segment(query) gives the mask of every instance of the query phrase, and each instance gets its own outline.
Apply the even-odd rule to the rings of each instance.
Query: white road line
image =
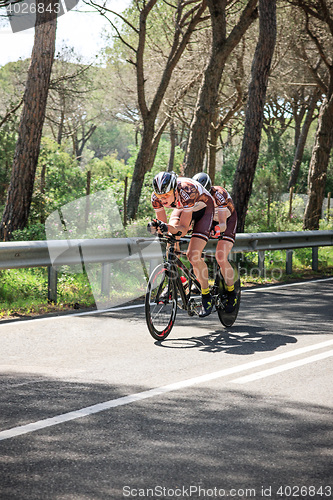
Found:
[[[115,312],[124,310],[128,310],[137,308],[144,307],[144,303],[134,305],[126,306],[122,306],[101,310],[96,309],[91,311],[84,312],[71,314],[67,314],[42,318],[34,318],[23,320],[16,321],[17,324],[34,321],[45,321],[69,318],[97,314],[101,314],[111,312]],[[311,283],[323,282],[333,280],[333,277],[332,277],[315,280],[307,280],[309,281],[291,283],[279,285],[273,285],[265,287],[257,288],[242,288],[242,294],[252,292],[256,292],[267,291],[287,287],[302,285],[306,284]],[[9,321],[3,324],[0,326],[4,327],[9,325],[12,326],[13,322]]]
[[[71,318],[89,315],[101,314],[110,312],[114,312],[133,309],[144,307],[144,303],[140,304],[133,305],[116,307],[108,309],[103,309],[99,310],[97,309],[89,311],[79,313],[67,314],[61,314],[54,316],[50,316],[42,318],[38,317],[39,318],[31,318],[23,320],[19,320],[15,321],[15,324],[20,324],[28,322],[45,321],[53,321],[59,319]],[[1,321],[0,324],[2,327],[9,326],[7,325],[13,326],[13,322],[9,321],[1,325]]]
[[[325,352],[286,364],[249,375],[235,379],[231,381],[232,383],[243,384],[264,378],[273,375],[311,363],[328,358],[333,356],[333,350]]]
[[[287,283],[279,285],[274,285],[257,288],[257,287],[246,289],[248,288],[242,288],[242,294],[246,292],[251,292],[264,291],[277,289],[295,286],[304,285],[311,283],[316,283],[328,281],[333,280],[333,277],[329,277],[327,278],[323,278],[315,280],[309,280],[301,282]]]
[[[111,400],[74,411],[62,414],[49,418],[28,424],[16,427],[6,430],[0,432],[0,441],[36,431],[104,411],[113,408],[150,398],[205,382],[224,377],[248,370],[267,364],[306,353],[315,350],[327,347],[333,345],[333,340],[328,340],[317,344],[304,347],[262,359],[218,371],[149,390],[134,394]]]

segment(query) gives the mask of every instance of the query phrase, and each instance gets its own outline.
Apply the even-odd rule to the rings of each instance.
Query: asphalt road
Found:
[[[313,499],[333,498],[333,411],[332,366],[333,348],[333,279],[322,281],[259,289],[243,293],[239,316],[234,326],[228,330],[221,325],[216,314],[201,320],[180,313],[170,336],[160,345],[151,338],[146,327],[142,307],[110,312],[4,323],[0,327],[0,369],[1,383],[0,404],[0,500],[89,499],[160,498]]]

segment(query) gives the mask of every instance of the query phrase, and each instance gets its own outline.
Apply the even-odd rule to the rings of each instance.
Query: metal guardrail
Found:
[[[75,240],[58,240],[0,243],[0,269],[8,269],[38,267],[49,267],[49,300],[56,301],[56,268],[63,265],[72,265],[88,263],[99,263],[103,264],[127,259],[132,260],[140,258],[139,248],[145,251],[145,259],[155,259],[161,255],[160,243],[152,238],[121,238],[117,239]],[[286,273],[292,273],[292,255],[295,248],[312,247],[312,266],[313,270],[318,270],[318,247],[333,245],[333,229],[324,231],[273,232],[265,233],[237,233],[232,253],[258,252],[258,262],[259,274],[263,273],[265,256],[265,251],[272,250],[286,250]],[[209,240],[206,246],[205,251],[212,256],[215,252],[217,240]],[[191,238],[186,237],[182,239],[182,243],[185,247]]]

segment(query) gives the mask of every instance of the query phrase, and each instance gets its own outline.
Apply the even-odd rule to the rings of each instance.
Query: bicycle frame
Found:
[[[165,339],[169,334],[174,325],[176,314],[178,308],[185,310],[190,317],[198,314],[201,306],[201,286],[193,272],[192,265],[189,269],[177,255],[175,248],[177,241],[174,235],[160,236],[160,240],[168,245],[163,257],[163,263],[159,264],[153,271],[148,281],[145,302],[145,312],[147,325],[150,333],[154,339],[160,341]],[[214,283],[211,289],[212,302],[221,322],[224,326],[229,327],[233,324],[237,316],[239,304],[234,313],[225,313],[226,292],[225,283],[219,268],[215,275]],[[188,291],[184,285],[181,277],[185,277],[187,281]],[[197,294],[194,298],[192,289],[193,283],[197,290]],[[238,295],[240,298],[240,287],[238,283]]]
[[[188,312],[191,317],[196,313],[195,304],[196,306],[196,300],[190,295],[193,283],[200,291],[201,287],[200,283],[194,275],[192,265],[190,265],[190,269],[182,262],[175,252],[175,246],[177,241],[174,236],[168,235],[160,238],[164,242],[169,244],[169,247],[166,252],[165,262],[167,266],[170,278],[175,281],[176,288],[178,289],[182,304],[181,306],[178,302],[178,307]],[[178,269],[180,269],[187,279],[187,284],[189,292],[187,293],[181,280]]]

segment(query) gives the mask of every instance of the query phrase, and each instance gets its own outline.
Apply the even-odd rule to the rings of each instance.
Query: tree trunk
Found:
[[[135,219],[138,208],[141,191],[144,179],[145,173],[151,170],[158,146],[158,142],[161,136],[161,131],[166,125],[168,121],[165,120],[159,131],[155,133],[155,126],[158,114],[174,70],[178,63],[188,43],[193,32],[199,23],[203,20],[202,15],[206,8],[206,4],[205,0],[201,0],[193,3],[192,15],[189,21],[187,13],[184,9],[186,3],[178,2],[178,6],[175,13],[175,28],[172,46],[158,86],[149,107],[146,99],[144,67],[144,56],[146,37],[147,18],[151,10],[156,3],[156,0],[149,0],[144,6],[140,13],[140,23],[138,47],[136,51],[136,63],[137,89],[139,109],[143,120],[143,129],[141,146],[135,163],[133,175],[127,203],[127,214],[129,220]]]
[[[241,18],[228,37],[226,37],[226,12],[227,0],[206,0],[210,11],[212,27],[212,42],[210,59],[204,73],[204,78],[199,93],[194,117],[191,125],[187,150],[185,158],[185,166],[184,173],[187,177],[191,177],[198,172],[202,171],[211,121],[214,114],[217,102],[219,87],[226,61],[231,52],[237,45],[248,28],[258,15],[256,10],[257,0],[250,0],[241,15]]]
[[[61,107],[60,116],[60,120],[57,137],[57,142],[60,146],[62,142],[64,128],[65,118],[65,98],[63,94],[60,94],[60,101]]]
[[[146,172],[151,169],[153,164],[151,152],[154,134],[153,123],[148,126],[144,127],[142,138],[141,146],[136,160],[127,203],[127,216],[129,220],[135,219],[139,203],[142,188]]]
[[[305,211],[303,225],[304,229],[314,230],[319,229],[319,223],[322,211],[322,206],[325,194],[325,189],[329,159],[331,150],[333,145],[333,93],[329,100],[325,99],[322,104],[319,115],[315,141],[309,168],[308,183],[308,200]]]
[[[46,167],[47,167],[45,163],[43,163],[41,171],[40,182],[41,201],[40,208],[40,223],[43,224],[45,223],[45,218],[46,220],[45,213],[45,201],[44,196],[45,192],[46,180]]]
[[[46,7],[50,4],[50,0],[45,0],[45,9],[41,14],[37,8],[34,43],[23,101],[23,107],[19,129],[7,199],[0,230],[1,240],[8,241],[12,232],[17,229],[22,229],[27,225],[39,152],[49,86],[51,71],[54,57],[56,28],[56,15],[46,11]],[[53,0],[50,5],[55,5]]]
[[[305,146],[310,126],[312,122],[313,114],[316,108],[317,102],[319,98],[319,92],[316,90],[311,98],[308,108],[305,120],[300,134],[298,140],[294,158],[289,180],[288,185],[288,190],[296,185],[299,173],[304,151]]]
[[[175,125],[173,120],[171,120],[170,125],[170,151],[168,169],[169,172],[173,171],[174,165],[175,154],[176,142],[176,134]]]
[[[244,232],[245,221],[248,205],[252,190],[252,186],[258,158],[263,118],[263,112],[270,68],[276,40],[276,0],[259,0],[259,37],[255,53],[251,70],[251,82],[249,88],[248,102],[246,110],[244,134],[241,152],[234,178],[233,189],[233,197],[238,217],[238,223],[237,232]]]
[[[210,129],[209,152],[208,171],[208,175],[210,176],[212,183],[213,186],[215,182],[216,166],[216,162],[217,146],[219,134],[219,129],[216,124],[216,121],[217,117],[215,112],[215,114],[214,121],[212,121]]]

